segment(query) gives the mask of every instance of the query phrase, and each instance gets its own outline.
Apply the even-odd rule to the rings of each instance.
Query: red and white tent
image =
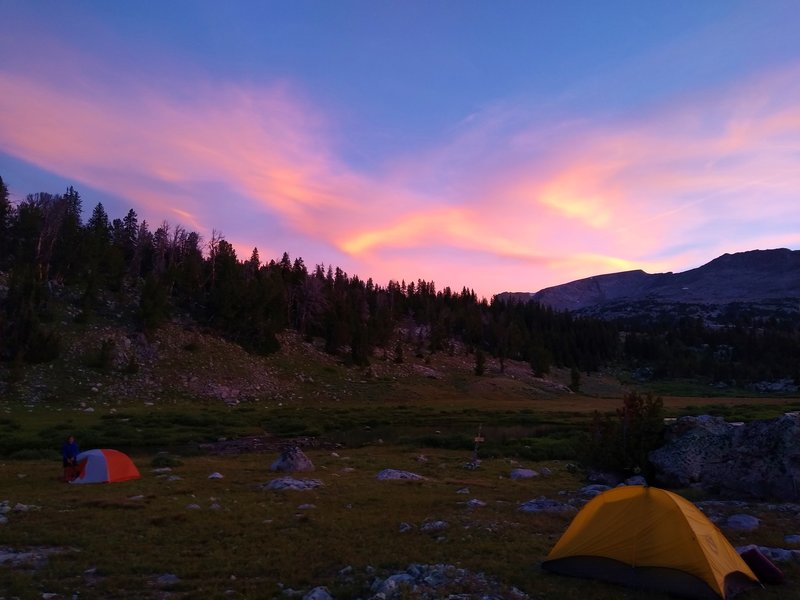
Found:
[[[76,457],[78,475],[70,483],[96,483],[119,482],[140,478],[139,471],[130,458],[124,453],[111,449],[93,449],[81,453]]]

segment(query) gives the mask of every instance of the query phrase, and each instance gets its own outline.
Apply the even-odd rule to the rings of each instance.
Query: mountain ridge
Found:
[[[737,302],[754,303],[800,298],[800,250],[778,249],[754,250],[722,255],[699,267],[678,273],[673,272],[650,274],[641,269],[594,276],[542,289],[536,292],[505,292],[496,296],[501,300],[534,301],[554,309],[574,312],[589,311],[596,312],[604,307],[621,303],[631,304],[646,301],[656,303],[702,304],[723,305]]]

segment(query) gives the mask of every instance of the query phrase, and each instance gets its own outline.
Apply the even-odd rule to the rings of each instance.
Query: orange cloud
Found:
[[[477,288],[485,295],[509,289],[534,289],[597,273],[639,268],[654,272],[696,266],[721,252],[797,242],[800,183],[796,160],[800,145],[800,78],[793,68],[692,97],[674,98],[672,104],[599,126],[588,119],[543,125],[524,115],[537,111],[500,104],[461,123],[447,138],[410,156],[397,156],[369,173],[349,166],[338,154],[336,138],[321,111],[290,85],[245,86],[174,77],[170,86],[112,79],[99,61],[69,53],[69,59],[34,72],[0,68],[0,97],[0,151],[125,199],[144,217],[159,223],[166,211],[208,236],[213,227],[237,237],[237,249],[262,248],[278,254],[294,243],[295,255],[317,253],[319,261],[340,263],[352,273],[384,280],[422,277]],[[78,85],[62,85],[72,76]]]

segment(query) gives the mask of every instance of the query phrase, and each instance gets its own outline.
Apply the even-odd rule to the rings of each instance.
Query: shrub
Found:
[[[631,392],[624,397],[622,407],[618,408],[613,416],[607,415],[603,416],[595,412],[590,430],[590,438],[586,448],[585,462],[594,467],[622,472],[649,471],[648,454],[662,444],[664,428],[663,417],[663,400],[649,393],[642,395],[636,392]]]

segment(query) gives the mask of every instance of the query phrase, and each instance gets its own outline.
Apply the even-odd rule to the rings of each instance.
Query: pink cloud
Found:
[[[541,124],[531,119],[536,110],[502,103],[455,126],[449,138],[409,156],[396,156],[376,172],[358,171],[338,156],[335,125],[294,86],[284,81],[264,86],[211,83],[193,75],[157,79],[153,84],[113,77],[102,63],[68,50],[64,62],[41,62],[37,71],[0,70],[0,88],[14,92],[0,95],[0,151],[126,199],[144,217],[156,222],[173,215],[209,238],[212,228],[222,229],[248,257],[253,246],[278,255],[289,240],[308,261],[335,262],[353,274],[378,280],[427,278],[458,289],[468,285],[486,296],[508,289],[535,289],[602,272],[642,268],[652,271],[689,269],[723,252],[798,243],[799,217],[800,172],[795,165],[800,142],[800,80],[793,67],[745,81],[736,86],[678,98],[648,111],[601,124],[585,119]],[[279,239],[263,230],[281,231]],[[74,75],[75,86],[62,85]]]

